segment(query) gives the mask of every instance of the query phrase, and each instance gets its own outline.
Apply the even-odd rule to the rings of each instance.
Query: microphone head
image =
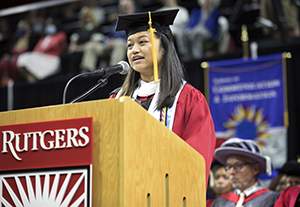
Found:
[[[121,65],[123,70],[120,72],[119,73],[123,75],[127,74],[130,68],[129,64],[125,61],[121,61],[117,63]]]

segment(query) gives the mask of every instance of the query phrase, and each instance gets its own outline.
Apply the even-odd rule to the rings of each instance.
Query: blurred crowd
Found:
[[[0,69],[1,85],[6,86],[9,80],[18,81],[23,80],[29,83],[33,83],[59,74],[70,77],[85,70],[94,70],[98,68],[100,63],[102,66],[118,64],[116,63],[125,58],[126,47],[125,34],[114,32],[114,25],[118,14],[131,13],[135,11],[135,6],[132,0],[121,0],[113,7],[112,11],[107,12],[97,0],[86,0],[84,1],[77,1],[58,7],[42,9],[27,12],[23,14],[6,17],[1,18],[1,50]]]
[[[124,32],[114,32],[117,15],[149,10],[179,9],[179,12],[171,28],[175,39],[176,47],[182,61],[199,59],[229,52],[238,46],[240,39],[231,32],[232,25],[239,25],[244,23],[239,20],[243,17],[238,13],[242,10],[249,11],[249,8],[260,13],[259,18],[255,23],[259,23],[265,35],[277,38],[287,35],[294,37],[300,37],[298,14],[298,8],[295,2],[291,0],[274,0],[283,7],[274,7],[269,0],[246,0],[241,4],[234,0],[191,0],[187,1],[173,0],[158,0],[154,1],[140,0],[116,0],[112,1],[98,0],[82,0],[56,6],[32,10],[19,14],[0,17],[0,82],[2,87],[7,85],[9,81],[24,81],[32,83],[59,75],[62,76],[71,77],[79,73],[117,64],[120,60],[126,60],[126,36]],[[284,18],[278,18],[278,14],[288,13]],[[283,33],[282,29],[286,28],[287,34]]]

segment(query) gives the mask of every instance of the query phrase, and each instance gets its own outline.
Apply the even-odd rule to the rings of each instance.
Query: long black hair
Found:
[[[177,92],[181,89],[182,80],[186,79],[184,74],[184,68],[178,56],[174,43],[173,36],[168,32],[155,32],[155,34],[160,40],[160,47],[163,51],[163,54],[160,71],[160,75],[161,79],[160,84],[160,94],[158,100],[157,109],[159,110],[165,107],[170,107],[173,105]],[[140,73],[135,71],[131,68],[128,73],[124,81],[122,88],[121,96],[125,95],[126,96],[130,96],[136,84],[140,77]]]

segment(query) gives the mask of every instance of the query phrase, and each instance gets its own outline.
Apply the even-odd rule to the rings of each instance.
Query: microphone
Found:
[[[66,102],[66,95],[67,89],[71,82],[72,81],[77,78],[81,76],[84,76],[94,74],[102,76],[102,78],[98,81],[99,82],[86,92],[82,94],[78,97],[71,101],[70,103],[73,103],[80,100],[84,98],[93,92],[100,87],[102,87],[107,84],[107,80],[110,75],[114,74],[119,72],[120,74],[124,75],[128,73],[130,67],[128,63],[125,61],[121,61],[116,65],[107,67],[100,69],[98,69],[93,72],[81,73],[75,76],[68,81],[64,89],[63,96],[63,104],[67,103]]]
[[[127,74],[129,70],[130,66],[129,65],[126,61],[121,61],[116,65],[115,65],[99,69],[98,69],[93,72],[94,74],[103,76],[108,77],[113,74],[118,73],[119,73],[123,75]]]

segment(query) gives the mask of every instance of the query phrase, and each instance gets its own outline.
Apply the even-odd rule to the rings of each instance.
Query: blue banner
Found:
[[[271,140],[274,135],[282,134],[285,137],[287,122],[286,91],[285,74],[285,59],[282,54],[275,54],[273,55],[261,56],[254,60],[250,58],[246,59],[242,58],[238,59],[210,62],[206,75],[206,96],[208,100],[210,108],[215,125],[216,134],[217,138],[222,138],[227,139],[232,137],[236,137],[256,140],[262,148],[266,148],[276,144]]]

